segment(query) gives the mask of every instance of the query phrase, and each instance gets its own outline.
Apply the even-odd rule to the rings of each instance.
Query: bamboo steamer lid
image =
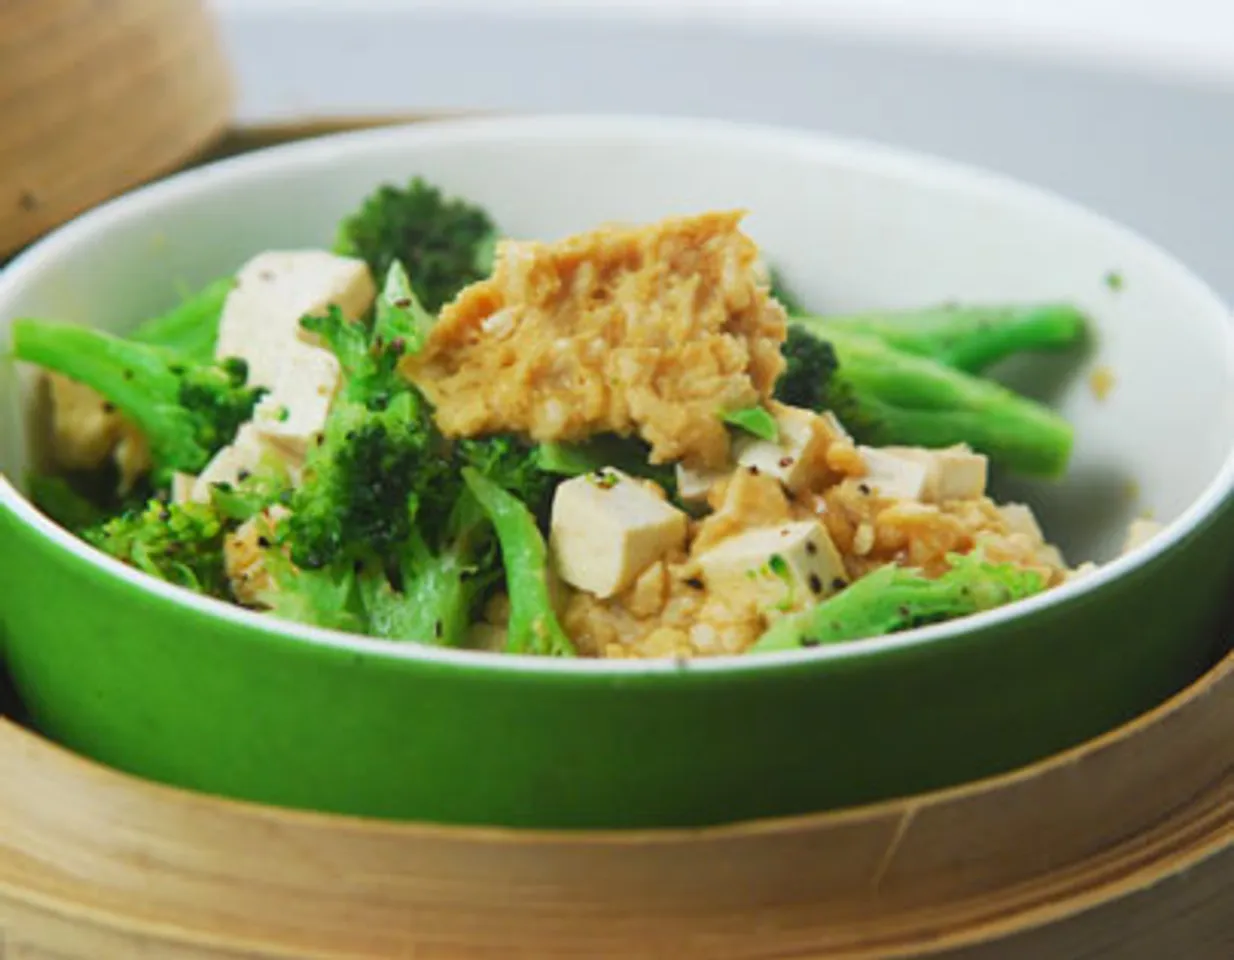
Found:
[[[0,259],[86,209],[151,178],[170,171],[214,140],[228,122],[233,93],[218,36],[202,0],[1,0],[0,5]]]
[[[928,796],[832,814],[690,831],[573,834],[487,830],[367,821],[247,805],[150,785],[76,757],[0,719],[0,930],[16,955],[78,960],[273,958],[769,958],[937,957],[952,960],[1227,959],[1234,954],[1234,663],[1232,652],[1218,668],[1163,707],[1108,736],[1012,775]]]

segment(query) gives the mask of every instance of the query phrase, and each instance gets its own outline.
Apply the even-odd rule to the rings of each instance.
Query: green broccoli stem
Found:
[[[530,511],[519,499],[468,467],[462,469],[463,479],[494,526],[499,542],[510,601],[507,652],[562,656],[576,655],[576,649],[557,618],[550,596],[547,547]]]
[[[912,569],[889,565],[879,568],[813,608],[778,619],[749,651],[754,653],[796,649],[881,636],[929,624],[959,618],[1014,602],[1040,592],[1046,584],[1038,573],[1007,564],[994,564],[983,561],[979,555],[951,556],[952,568],[934,580]]]
[[[214,281],[165,314],[149,319],[130,332],[128,339],[147,344],[169,348],[200,362],[208,362],[213,358],[218,336],[220,319],[226,298],[235,285],[234,277],[226,277]]]
[[[434,556],[418,531],[413,529],[403,560],[404,575],[401,591],[393,589],[380,568],[368,572],[359,580],[371,634],[385,639],[457,647],[465,642],[474,592],[467,583],[469,565],[460,551],[452,548]]]
[[[120,338],[86,327],[20,319],[11,324],[13,357],[52,370],[95,390],[139,428],[149,442],[157,484],[167,483],[173,471],[198,473],[217,450],[231,441],[240,425],[249,418],[263,390],[244,386],[245,366],[239,359],[201,364],[170,349]]]
[[[191,416],[179,403],[180,380],[163,349],[126,340],[86,327],[48,323],[20,318],[11,325],[12,346],[14,358],[52,370],[94,389],[134,423],[147,436],[153,450],[160,451],[170,468],[196,473],[205,465],[208,455],[197,442]]]
[[[870,337],[832,330],[826,334],[840,364],[833,377],[859,409],[849,424],[842,409],[836,412],[860,441],[879,446],[900,444],[939,447],[965,443],[1005,467],[1027,475],[1055,478],[1065,471],[1074,441],[1073,427],[1057,413],[998,384],[950,368],[928,358],[905,353]]]
[[[1020,352],[1057,352],[1075,347],[1084,341],[1088,331],[1087,317],[1078,309],[1068,303],[1006,306],[946,306],[916,310],[863,313],[837,316],[794,316],[793,321],[817,336],[827,339],[834,333],[852,333],[873,336],[902,351],[931,358],[959,370],[977,374],[999,361]]]

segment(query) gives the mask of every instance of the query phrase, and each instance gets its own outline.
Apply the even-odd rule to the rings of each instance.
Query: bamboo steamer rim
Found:
[[[1021,771],[923,796],[844,811],[697,829],[582,832],[533,831],[391,822],[265,807],[145,782],[78,757],[6,721],[0,729],[0,821],[13,825],[0,836],[0,923],[25,927],[67,957],[130,956],[140,947],[159,957],[622,956],[846,957],[1068,958],[1162,910],[1150,896],[1203,897],[1216,921],[1188,906],[1189,922],[1213,925],[1219,940],[1184,953],[1188,960],[1225,957],[1233,941],[1234,863],[1234,651],[1192,687],[1117,731]],[[1158,915],[1147,944],[1186,943],[1190,933]],[[1120,956],[1157,958],[1129,941]],[[114,938],[117,954],[89,952]]]
[[[235,95],[218,34],[204,0],[41,0],[0,3],[0,256],[7,255],[90,207],[179,166],[214,142],[227,126]]]

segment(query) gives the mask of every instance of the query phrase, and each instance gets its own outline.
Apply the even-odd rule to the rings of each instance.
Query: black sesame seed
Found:
[[[864,495],[868,495],[872,492],[870,486],[866,483],[863,482],[858,484],[858,489],[860,493]]]
[[[403,309],[409,308],[412,304],[411,298],[401,297],[392,301],[393,305],[398,308]]]
[[[907,619],[911,616],[911,611],[907,606],[901,605],[898,609],[898,613],[902,618]]]
[[[805,545],[805,549],[807,554],[812,556],[818,554],[818,546],[816,542],[812,540],[808,540]]]
[[[697,577],[691,577],[684,580],[685,585],[690,588],[698,590],[702,590],[704,587],[703,581]]]
[[[261,549],[269,548],[271,544],[269,539],[265,536],[259,536],[257,540],[257,544]]]
[[[810,635],[806,635],[802,637],[800,642],[801,646],[807,648],[819,646],[821,642],[819,638]]]
[[[834,591],[838,591],[843,589],[848,585],[845,579],[837,577],[832,580],[831,586]]]
[[[748,473],[752,476],[759,476],[761,472],[757,466],[752,465],[748,467]]]
[[[434,633],[436,638],[439,639],[443,637],[444,633],[444,626],[442,621],[436,620],[434,626]]]
[[[792,466],[794,462],[793,458],[789,456],[784,456],[779,461],[779,466],[782,468],[788,468]]]
[[[21,209],[27,212],[32,212],[38,208],[40,203],[36,195],[31,190],[23,190],[19,196],[19,205]]]
[[[238,482],[243,482],[250,478],[251,474],[248,470],[244,469],[240,469],[237,474],[237,478]]]
[[[394,353],[400,355],[406,351],[406,342],[404,338],[400,337],[396,337],[390,344],[390,350]]]
[[[110,414],[115,412],[116,408],[114,404],[110,402],[104,402],[102,408],[105,413]]]
[[[811,573],[808,580],[809,588],[812,593],[816,595],[822,593],[823,585],[821,579],[816,573]]]

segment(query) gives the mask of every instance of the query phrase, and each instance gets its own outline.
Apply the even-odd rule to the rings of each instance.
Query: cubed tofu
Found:
[[[923,502],[976,499],[985,495],[988,471],[988,462],[986,456],[975,453],[965,446],[958,445],[949,448],[935,449],[893,446],[879,448],[880,453],[925,465],[927,473],[925,485],[920,497]]]
[[[238,273],[236,286],[228,296],[221,317],[216,357],[238,357],[247,361],[249,382],[269,390],[253,418],[261,430],[292,456],[302,456],[323,425],[341,376],[336,357],[301,329],[299,320],[306,315],[321,314],[336,305],[348,320],[358,320],[372,304],[377,290],[365,262],[314,250],[265,252],[253,258]]]
[[[683,502],[698,502],[705,501],[714,485],[726,476],[729,471],[690,468],[678,462],[675,467],[675,476],[678,495]]]
[[[932,478],[932,463],[927,459],[901,455],[895,452],[860,446],[859,450],[867,471],[862,480],[878,496],[889,499],[924,500]]]
[[[816,414],[810,411],[778,404],[773,411],[779,430],[779,438],[774,442],[743,435],[734,445],[735,458],[739,466],[756,469],[761,473],[777,478],[788,489],[795,492],[807,488],[813,479],[812,473],[819,460],[819,446],[826,442],[824,432],[816,429]]]
[[[848,576],[841,556],[823,524],[816,520],[805,520],[768,527],[752,529],[725,539],[716,546],[694,558],[709,591],[713,593],[755,593],[762,606],[799,609],[830,596],[848,584]]]
[[[683,546],[687,533],[687,517],[638,481],[615,469],[607,468],[598,472],[573,478],[558,486],[552,505],[550,542],[556,571],[567,584],[601,598],[611,597],[627,588],[644,570],[666,554]]]
[[[253,423],[242,426],[231,444],[219,450],[194,481],[188,499],[198,502],[208,502],[212,486],[222,483],[237,484],[247,475],[272,463],[286,464],[283,453],[275,448]]]
[[[962,445],[933,451],[938,471],[935,495],[938,501],[977,499],[985,495],[988,473],[988,461],[986,457]]]
[[[1162,524],[1154,520],[1143,518],[1138,518],[1130,523],[1121,554],[1127,554],[1145,544],[1164,529]]]
[[[171,495],[173,503],[184,503],[194,500],[194,491],[197,481],[197,477],[181,472],[175,472],[172,477],[171,484]]]
[[[1044,543],[1044,534],[1031,508],[1025,504],[1015,503],[1006,503],[997,508],[1010,533],[1023,535],[1029,537],[1033,543]]]

